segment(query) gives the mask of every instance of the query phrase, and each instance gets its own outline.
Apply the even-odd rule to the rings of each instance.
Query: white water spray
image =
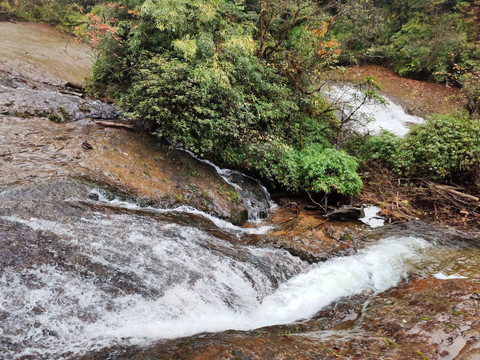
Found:
[[[402,137],[408,133],[410,124],[416,124],[423,123],[425,119],[407,114],[404,109],[386,96],[387,104],[381,104],[373,100],[369,100],[361,106],[361,102],[364,96],[360,91],[349,85],[340,86],[330,86],[326,95],[330,101],[335,101],[343,105],[343,110],[347,116],[355,109],[359,107],[357,111],[356,117],[368,117],[374,120],[365,124],[365,129],[377,135],[383,129],[387,130],[400,137]]]
[[[136,203],[120,199],[116,197],[110,200],[101,190],[94,189],[90,192],[98,196],[98,201],[115,207],[133,210],[137,210],[150,211],[154,213],[172,213],[176,212],[179,213],[192,214],[207,219],[220,228],[228,231],[234,234],[265,234],[273,228],[272,226],[263,225],[252,228],[243,228],[235,225],[225,220],[221,219],[190,206],[186,205],[182,205],[176,208],[168,209],[149,206],[143,207],[140,206]],[[77,199],[69,199],[72,201],[77,201]]]
[[[270,210],[274,209],[277,205],[271,198],[270,194],[266,188],[256,179],[236,170],[221,168],[209,160],[198,158],[192,151],[181,149],[197,160],[211,166],[223,180],[237,190],[242,196],[242,200],[248,212],[248,220],[253,223],[257,223],[261,221],[265,214]],[[247,180],[259,187],[262,193],[261,199],[260,199],[249,191],[237,181],[233,180],[236,178]]]
[[[233,329],[247,330],[264,326],[291,322],[313,316],[320,309],[336,299],[366,291],[382,291],[397,284],[411,269],[429,243],[418,238],[387,238],[351,257],[333,259],[321,264],[309,265],[281,250],[256,248],[231,244],[191,227],[172,224],[163,224],[153,219],[131,215],[109,215],[94,213],[70,225],[34,218],[3,217],[2,219],[46,233],[53,233],[67,249],[72,262],[67,258],[64,263],[54,256],[43,264],[34,268],[25,268],[20,272],[6,268],[0,279],[0,311],[9,315],[1,325],[0,338],[14,344],[23,344],[22,351],[8,349],[0,350],[1,355],[14,358],[29,355],[44,357],[60,357],[67,351],[77,354],[118,344],[126,345],[145,344],[155,339],[188,336],[200,332]]]

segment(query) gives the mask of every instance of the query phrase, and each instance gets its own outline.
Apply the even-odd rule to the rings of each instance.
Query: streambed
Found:
[[[19,98],[27,94],[62,101],[73,109],[84,108],[89,100],[57,94],[56,83],[46,84],[30,74],[1,69],[0,190],[0,357],[7,359],[105,358],[144,359],[153,357],[169,359],[272,358],[405,358],[420,350],[432,358],[450,359],[478,355],[479,323],[477,300],[480,256],[477,239],[459,236],[420,224],[371,228],[360,223],[353,224],[363,234],[357,238],[331,238],[326,251],[327,229],[318,225],[324,220],[312,215],[308,227],[293,219],[286,231],[284,221],[277,221],[276,210],[264,188],[251,178],[198,161],[185,152],[161,149],[138,134],[98,127],[81,114],[77,123],[59,124],[47,120],[41,113],[18,114]],[[308,263],[283,243],[291,233],[294,241],[307,242],[313,255]],[[90,103],[107,117],[116,112],[104,104]],[[385,347],[386,337],[400,345]],[[86,140],[94,149],[81,147]],[[239,226],[248,217],[249,223]]]
[[[72,181],[52,181],[35,185],[19,186],[0,192],[0,239],[2,246],[0,281],[1,326],[0,339],[3,345],[0,354],[5,358],[54,358],[75,357],[114,346],[147,346],[157,340],[189,336],[203,332],[217,332],[231,329],[244,330],[308,320],[331,303],[346,297],[379,293],[398,284],[412,274],[419,274],[426,277],[480,279],[480,249],[471,244],[440,232],[420,226],[410,228],[390,227],[384,231],[377,228],[365,237],[366,246],[355,255],[331,259],[322,263],[308,264],[284,250],[263,246],[246,245],[242,239],[253,233],[264,233],[261,223],[255,228],[241,229],[225,222],[212,221],[212,216],[193,209],[183,208],[167,210],[118,199],[114,195],[91,185]]]

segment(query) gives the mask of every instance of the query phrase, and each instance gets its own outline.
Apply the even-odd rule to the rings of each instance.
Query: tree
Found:
[[[323,111],[327,104],[319,95],[319,80],[322,70],[331,66],[338,55],[338,44],[329,34],[330,19],[314,1],[243,1],[211,0],[192,1],[186,0],[144,0],[97,11],[119,20],[113,33],[104,34],[101,50],[94,69],[94,85],[114,96],[135,116],[142,119],[147,127],[162,140],[173,146],[180,146],[221,163],[242,169],[292,191],[312,188],[313,178],[301,175],[307,166],[297,154],[310,148],[321,153],[336,152],[326,135],[325,125],[331,123],[332,113]],[[359,191],[359,186],[337,186],[338,182],[331,180],[324,186],[313,186],[314,192],[337,192],[351,195]],[[331,162],[329,173],[332,178],[341,174],[331,171],[337,164],[341,168],[349,168],[354,177],[356,162],[344,153]],[[322,165],[312,156],[311,169]],[[358,177],[348,180],[359,184]]]

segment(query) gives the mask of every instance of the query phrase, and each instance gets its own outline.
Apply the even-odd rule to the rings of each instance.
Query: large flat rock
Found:
[[[93,63],[93,49],[86,44],[78,42],[75,38],[61,33],[53,27],[45,24],[0,22],[0,69],[6,69],[37,81],[61,85],[68,82],[81,85],[90,74]]]

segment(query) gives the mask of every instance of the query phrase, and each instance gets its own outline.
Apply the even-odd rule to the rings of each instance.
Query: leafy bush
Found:
[[[424,124],[418,125],[412,129],[401,142],[399,149],[394,161],[395,167],[401,172],[409,176],[430,176],[440,181],[471,182],[478,181],[480,174],[480,122],[472,119],[465,115],[457,115],[438,116],[431,118]]]
[[[34,22],[41,22],[51,24],[56,26],[61,30],[65,32],[73,33],[76,26],[84,21],[83,10],[77,2],[70,0],[58,0],[54,1],[46,0],[4,0],[0,2],[0,11],[25,21]]]
[[[133,0],[124,6],[109,6],[95,9],[93,19],[108,19],[108,28],[116,27],[103,37],[93,76],[92,87],[114,96],[132,115],[142,120],[152,133],[172,146],[182,147],[227,166],[239,168],[268,180],[272,184],[298,193],[306,189],[314,193],[336,193],[352,195],[360,190],[361,182],[356,172],[357,163],[352,157],[333,148],[334,138],[332,111],[320,96],[318,89],[320,70],[333,64],[338,53],[337,43],[327,35],[329,23],[323,19],[314,0],[300,3],[263,1],[264,12],[251,2],[220,0],[190,1],[186,0],[174,1]],[[259,18],[266,17],[259,25]]]
[[[376,162],[384,166],[389,167],[393,166],[394,159],[398,151],[399,146],[402,140],[398,137],[392,133],[385,130],[383,130],[379,135],[373,136],[368,139],[364,144],[361,149],[360,153],[363,161],[371,161]]]
[[[304,192],[326,194],[335,193],[350,196],[358,194],[363,186],[360,176],[357,174],[358,164],[355,158],[342,151],[337,150],[331,147],[324,147],[319,144],[313,144],[301,150],[297,150],[280,145],[274,148],[268,143],[261,147],[252,146],[249,154],[251,163],[261,176],[279,184],[284,188],[297,193]]]
[[[342,44],[343,55],[341,59],[346,62],[366,61],[391,66],[401,75],[437,81],[451,81],[456,66],[464,66],[469,60],[480,59],[480,3],[476,1],[446,0],[376,0],[372,1],[347,2],[337,7],[333,13],[336,19],[333,31]]]
[[[358,164],[354,158],[342,151],[339,151],[332,148],[323,149],[322,151],[315,147],[309,147],[299,152],[299,183],[303,183],[307,190],[318,193],[322,192],[327,194],[333,191],[340,194],[353,195],[358,194],[363,186],[361,179],[356,172]]]
[[[467,55],[466,32],[460,31],[462,20],[458,14],[447,14],[437,17],[422,15],[415,16],[402,26],[401,30],[393,36],[390,46],[388,47],[387,54],[390,58],[396,71],[401,75],[409,75],[426,74],[426,78],[431,77],[438,81],[445,81],[445,74],[452,71],[456,63],[461,62]]]
[[[367,140],[361,150],[361,157],[363,161],[376,163],[391,169],[400,175],[413,177],[430,177],[437,181],[463,183],[477,183],[480,179],[480,122],[465,114],[455,113],[454,114],[434,116],[422,124],[414,126],[404,138],[399,138],[388,132],[384,131],[380,135],[371,137]]]

